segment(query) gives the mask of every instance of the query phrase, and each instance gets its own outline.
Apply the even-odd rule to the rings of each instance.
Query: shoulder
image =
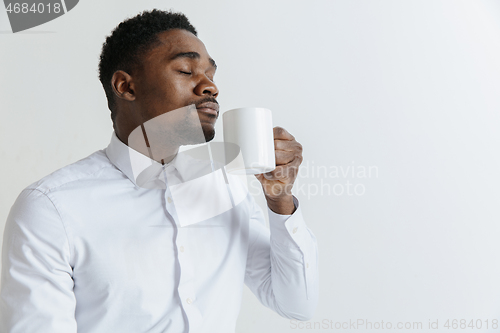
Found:
[[[38,181],[33,183],[23,190],[30,192],[35,191],[46,194],[68,186],[78,185],[80,183],[97,179],[104,173],[109,172],[118,171],[109,160],[104,150],[100,150],[76,162],[61,168],[44,177]]]
[[[117,177],[124,177],[118,169],[111,163],[106,155],[104,150],[100,150],[76,162],[59,169],[26,187],[19,195],[11,208],[8,220],[14,220],[31,224],[41,220],[47,221],[59,219],[60,208],[67,206],[67,204],[75,201],[76,193],[88,192],[83,189],[95,189],[95,185],[103,183],[103,179],[111,179],[113,174]]]

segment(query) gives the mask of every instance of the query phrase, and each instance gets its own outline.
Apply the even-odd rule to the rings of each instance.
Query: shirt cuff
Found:
[[[275,242],[285,245],[292,246],[294,245],[300,247],[306,242],[309,235],[305,222],[302,216],[301,208],[297,198],[293,196],[294,205],[296,209],[294,213],[290,215],[283,215],[275,213],[268,206],[269,221],[271,237]]]

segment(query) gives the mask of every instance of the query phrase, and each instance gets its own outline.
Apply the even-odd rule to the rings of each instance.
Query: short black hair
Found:
[[[111,111],[111,118],[114,124],[116,114],[114,94],[111,85],[111,79],[114,73],[118,70],[122,70],[130,74],[135,68],[141,64],[141,56],[159,43],[158,34],[162,32],[174,29],[183,29],[197,35],[197,31],[184,14],[170,11],[165,11],[154,9],[150,11],[144,11],[136,16],[128,19],[119,24],[106,39],[101,52],[99,66],[99,78],[105,91],[108,102],[108,107]]]

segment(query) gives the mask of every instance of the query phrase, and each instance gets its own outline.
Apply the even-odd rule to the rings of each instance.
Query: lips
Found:
[[[200,112],[201,112],[212,115],[216,117],[218,116],[219,110],[219,106],[217,103],[211,102],[206,102],[196,106],[197,110]]]

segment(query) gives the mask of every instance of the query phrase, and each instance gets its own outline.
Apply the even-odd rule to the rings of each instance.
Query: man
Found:
[[[231,209],[187,225],[179,215],[186,202],[176,199],[177,184],[186,184],[198,165],[190,163],[196,159],[179,154],[179,145],[199,143],[195,124],[199,124],[205,141],[212,140],[219,107],[216,99],[219,92],[214,82],[216,64],[196,35],[196,31],[183,14],[152,10],[122,22],[107,39],[103,47],[99,70],[113,120],[114,132],[109,146],[32,184],[20,194],[9,215],[4,235],[2,279],[0,298],[0,332],[94,332],[234,332],[244,282],[262,303],[284,317],[305,320],[312,317],[318,298],[317,273],[317,250],[314,236],[305,225],[298,202],[290,193],[302,157],[300,144],[284,129],[274,128],[277,168],[274,172],[256,176],[262,184],[269,209],[270,231],[265,227],[263,214],[249,194]],[[182,197],[189,201],[194,197],[222,200],[223,194],[218,188],[202,186]],[[202,200],[189,202],[188,211],[198,212],[213,208]],[[143,151],[135,146],[134,133],[143,133],[146,145]],[[154,148],[148,135],[159,138],[160,145]],[[153,122],[166,116],[170,117],[167,122]]]

